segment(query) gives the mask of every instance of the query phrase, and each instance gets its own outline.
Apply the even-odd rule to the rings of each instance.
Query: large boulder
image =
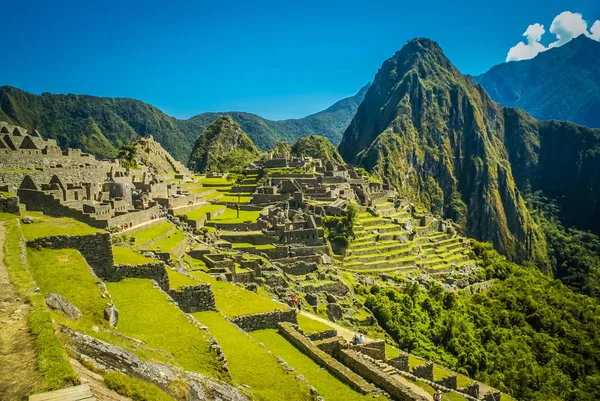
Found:
[[[45,297],[45,301],[48,307],[54,310],[58,310],[65,314],[66,317],[70,319],[75,320],[79,319],[82,315],[81,311],[76,307],[59,294],[51,293],[47,293]]]
[[[343,310],[339,304],[334,303],[330,303],[327,307],[326,313],[329,318],[334,322],[340,319],[343,315]]]
[[[110,326],[113,327],[113,328],[117,326],[119,318],[119,314],[117,308],[113,305],[111,305],[104,310],[104,318],[108,321]]]

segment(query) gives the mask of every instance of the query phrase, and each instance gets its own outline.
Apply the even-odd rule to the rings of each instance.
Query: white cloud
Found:
[[[591,34],[591,38],[596,39],[594,40],[600,41],[600,21],[596,21],[590,30]]]
[[[540,52],[547,49],[540,43],[541,38],[545,32],[544,26],[537,23],[536,24],[530,25],[523,34],[526,38],[526,42],[520,42],[509,50],[506,61],[513,61],[530,59],[536,56]]]
[[[549,31],[556,36],[557,40],[549,45],[548,48],[558,47],[583,34],[590,36],[587,29],[587,22],[583,19],[582,14],[565,11],[554,18]]]
[[[545,32],[544,26],[538,23],[529,26],[523,34],[527,39],[510,48],[507,55],[506,62],[531,59],[540,53],[549,49],[560,46],[583,34],[595,40],[600,41],[600,20],[595,21],[588,31],[588,22],[584,20],[582,14],[565,11],[555,17],[550,27],[549,32],[555,36],[555,40],[546,47],[541,43],[541,39]]]

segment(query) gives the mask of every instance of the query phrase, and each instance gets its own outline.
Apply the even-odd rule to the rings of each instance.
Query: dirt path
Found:
[[[304,311],[299,312],[304,316],[323,323],[329,326],[338,331],[338,336],[342,337],[349,342],[351,342],[354,336],[354,332],[335,323],[331,321],[309,313]],[[373,340],[365,336],[365,343],[372,342]]]
[[[32,340],[28,332],[27,317],[30,312],[30,306],[25,301],[19,297],[13,284],[10,282],[7,269],[4,263],[4,243],[6,232],[4,225],[0,222],[0,393],[5,401],[20,400],[34,388],[39,379],[39,375],[35,369],[35,354]]]

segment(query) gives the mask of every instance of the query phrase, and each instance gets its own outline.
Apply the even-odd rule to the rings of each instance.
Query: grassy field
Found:
[[[211,283],[215,297],[217,309],[227,316],[232,317],[242,315],[267,312],[277,309],[289,309],[288,307],[280,304],[268,298],[239,287],[228,282],[218,281],[207,274],[200,272],[192,272],[191,274],[196,277],[201,281]]]
[[[217,205],[209,204],[210,205],[205,205],[193,210],[188,212],[185,214],[189,220],[196,220],[205,218],[207,213],[211,213],[215,212],[224,208],[225,207],[221,205]]]
[[[401,354],[402,352],[398,349],[387,344],[385,344],[385,349],[386,359],[391,359],[395,358]]]
[[[361,395],[343,383],[338,380],[326,370],[322,368],[301,352],[278,333],[276,328],[251,332],[251,336],[266,346],[273,353],[284,360],[299,373],[303,375],[317,390],[322,397],[329,401],[344,401],[373,400],[373,395]]]
[[[29,240],[44,237],[60,235],[87,235],[97,233],[101,231],[73,219],[64,217],[58,218],[49,217],[40,212],[30,211],[23,213],[23,216],[29,216],[33,218],[33,224],[22,224],[22,231],[25,238]]]
[[[231,182],[228,181],[227,178],[201,178],[197,181],[207,187],[212,186],[220,186],[224,187],[227,186],[231,189]]]
[[[173,224],[167,221],[165,221],[147,229],[134,233],[131,237],[135,238],[135,242],[136,246],[142,245],[164,234],[170,230],[173,226]]]
[[[174,231],[170,233],[165,237],[161,240],[155,243],[146,249],[154,250],[161,252],[170,252],[182,243],[181,242],[185,240],[185,233],[179,229],[175,229]]]
[[[454,392],[445,392],[442,399],[450,401],[466,401],[466,398],[459,394]],[[431,395],[435,394],[436,390],[424,381],[420,380],[413,380],[407,379],[416,384],[420,387],[424,389],[425,391]]]
[[[226,356],[231,375],[237,385],[245,384],[249,386],[255,400],[271,401],[275,400],[298,401],[310,400],[311,397],[308,386],[297,381],[293,374],[286,372],[279,364],[274,355],[270,354],[255,340],[237,328],[217,312],[207,312],[193,313],[200,322],[208,327],[210,332],[217,340]]]
[[[223,224],[230,224],[243,223],[246,221],[256,222],[261,211],[255,211],[239,210],[239,219],[237,216],[237,210],[231,208],[227,208],[224,213],[220,215],[215,218],[210,220],[211,222]]]
[[[167,395],[156,385],[113,371],[106,371],[103,375],[104,382],[108,388],[134,400],[153,401],[175,401],[175,399]]]
[[[312,319],[303,315],[299,314],[298,317],[298,324],[301,330],[307,335],[333,329],[332,327],[326,324],[314,319]]]
[[[144,341],[148,346],[161,349],[173,355],[175,362],[185,369],[192,371],[217,377],[225,378],[215,355],[210,349],[209,339],[206,333],[187,320],[182,311],[168,301],[166,295],[159,290],[153,287],[150,280],[140,279],[127,279],[117,283],[107,283],[107,287],[119,312],[119,331],[126,335],[134,337]]]
[[[175,289],[186,286],[192,286],[196,285],[200,283],[200,281],[189,277],[174,270],[170,268],[167,268],[167,272],[169,277],[170,287]]]
[[[133,251],[128,248],[121,246],[114,246],[113,248],[114,264],[137,265],[149,263],[157,263],[156,259],[146,257],[137,252]]]
[[[219,197],[219,202],[224,203],[237,203],[238,201],[238,197],[237,193],[228,193],[220,198]],[[239,197],[239,203],[242,204],[246,204],[250,202],[252,198],[252,193],[242,193]]]

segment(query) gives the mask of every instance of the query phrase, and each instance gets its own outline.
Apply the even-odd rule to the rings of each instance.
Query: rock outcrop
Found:
[[[72,320],[78,320],[82,315],[81,311],[76,307],[59,294],[51,293],[47,293],[45,296],[45,301],[47,306],[51,309],[60,311],[68,318]]]

